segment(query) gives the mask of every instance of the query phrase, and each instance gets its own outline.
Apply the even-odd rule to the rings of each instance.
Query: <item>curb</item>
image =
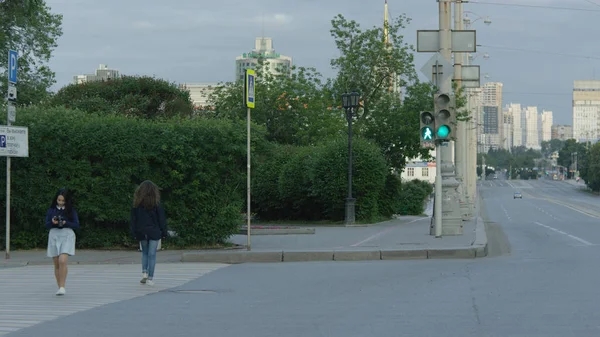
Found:
[[[279,229],[275,228],[251,228],[250,233],[252,235],[285,235],[308,234],[315,234],[315,228],[283,228]],[[247,235],[247,227],[239,229],[238,235]]]
[[[488,245],[487,234],[485,228],[485,224],[482,217],[478,216],[476,221],[475,235],[475,239],[472,244],[472,245],[475,250],[476,257],[486,257],[488,254]]]
[[[392,260],[437,259],[446,259],[450,258],[463,259],[479,258],[487,255],[487,241],[486,243],[463,247],[442,249],[372,250],[331,250],[309,251],[280,251],[258,252],[247,251],[239,252],[228,252],[216,251],[194,252],[183,253],[181,262],[186,263],[217,263],[236,264],[250,262],[262,263],[267,262],[297,262],[320,261],[359,261]]]

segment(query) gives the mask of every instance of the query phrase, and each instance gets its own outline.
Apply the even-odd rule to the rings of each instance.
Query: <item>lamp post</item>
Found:
[[[348,124],[348,194],[345,203],[345,225],[352,225],[355,221],[355,200],[352,195],[352,124],[353,112],[359,105],[359,93],[355,92],[342,94],[342,105],[345,110]]]

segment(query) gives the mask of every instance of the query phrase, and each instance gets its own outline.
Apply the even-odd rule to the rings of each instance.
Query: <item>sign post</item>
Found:
[[[7,121],[7,125],[10,126],[15,119],[16,109],[13,104],[16,101],[17,95],[16,85],[17,81],[17,69],[18,53],[14,50],[9,50],[8,57],[8,98]],[[8,151],[12,150],[7,146],[9,146],[11,140],[9,134],[1,134],[0,138],[4,137],[0,149],[0,154],[3,156],[7,156],[6,177],[6,236],[5,259],[10,259],[10,189],[11,155]]]
[[[247,222],[247,250],[251,251],[251,129],[250,125],[251,115],[251,109],[255,108],[255,85],[256,75],[254,70],[250,69],[246,69],[245,74],[244,104],[247,109],[247,210],[246,214]]]

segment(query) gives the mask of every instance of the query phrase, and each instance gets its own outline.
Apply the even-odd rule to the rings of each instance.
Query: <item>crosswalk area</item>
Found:
[[[141,276],[141,270],[139,265],[69,265],[69,272],[66,287],[66,296],[55,296],[57,288],[52,266],[30,266],[0,269],[0,336],[40,323],[96,307],[142,296],[179,286],[213,271],[229,265],[212,263],[167,263],[157,264],[155,272],[154,286],[143,285],[139,283]]]

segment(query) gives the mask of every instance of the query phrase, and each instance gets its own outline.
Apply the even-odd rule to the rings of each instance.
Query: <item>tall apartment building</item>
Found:
[[[512,147],[518,147],[524,145],[524,136],[522,118],[523,115],[521,105],[518,103],[511,103],[506,106],[507,112],[511,115],[512,129],[511,127],[512,135]]]
[[[504,119],[502,107],[502,94],[503,84],[498,82],[487,82],[482,88],[483,123],[485,138],[485,143],[484,148],[494,148],[496,149],[503,148],[505,142],[503,133],[504,123]]]
[[[109,69],[107,65],[100,64],[98,69],[95,72],[95,74],[87,74],[77,75],[73,78],[75,84],[80,84],[88,82],[100,81],[104,81],[112,79],[115,79],[120,77],[119,71],[114,69]]]
[[[258,37],[255,41],[255,48],[250,52],[244,53],[236,58],[236,64],[235,75],[236,80],[243,80],[244,78],[245,69],[255,69],[260,59],[264,60],[268,71],[273,75],[277,75],[285,73],[291,73],[292,61],[291,57],[282,55],[276,52],[273,46],[272,38],[264,37]]]
[[[530,106],[525,108],[524,112],[525,118],[525,128],[526,132],[525,141],[525,146],[528,148],[537,149],[537,150],[541,149],[538,127],[539,120],[537,107]]]
[[[504,122],[503,125],[503,129],[504,141],[503,148],[508,150],[509,151],[512,149],[513,145],[513,117],[511,111],[510,113],[507,107],[505,107],[503,111],[503,118]]]
[[[569,139],[573,139],[573,131],[572,126],[568,125],[553,125],[551,131],[551,139],[557,139],[565,141],[565,140]]]
[[[540,116],[540,125],[541,127],[539,132],[540,136],[540,144],[544,141],[550,141],[551,139],[553,119],[553,113],[554,112],[550,111],[543,110]]]
[[[574,80],[573,99],[573,137],[578,141],[590,141],[594,142],[598,140],[599,135],[600,113],[600,80]]]

